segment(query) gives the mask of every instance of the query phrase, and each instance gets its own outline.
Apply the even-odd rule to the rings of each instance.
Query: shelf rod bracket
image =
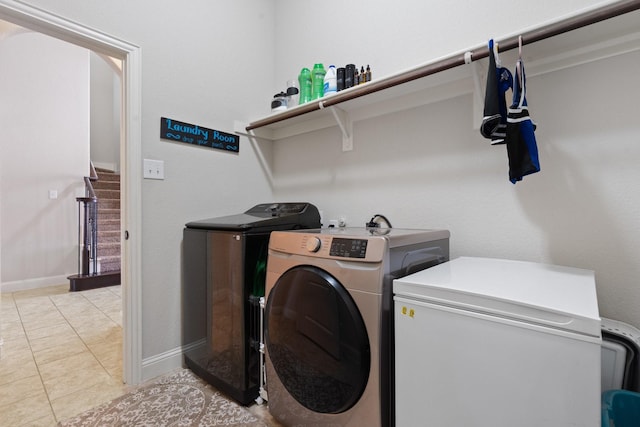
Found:
[[[483,115],[484,100],[480,81],[481,77],[481,72],[477,62],[477,60],[473,60],[471,50],[464,53],[464,63],[471,66],[471,73],[474,85],[473,100],[474,117],[473,122],[473,129],[479,129],[481,125],[481,118]]]
[[[352,121],[349,115],[343,110],[339,108],[334,106],[327,107],[332,113],[342,133],[343,138],[342,149],[343,152],[352,151],[353,149],[353,128]],[[321,101],[320,106],[321,109],[325,108]]]
[[[264,140],[273,141],[274,139],[273,132],[268,129],[258,129],[246,130],[247,124],[243,122],[238,121],[234,121],[234,133],[241,136],[245,136],[249,138],[254,138]]]

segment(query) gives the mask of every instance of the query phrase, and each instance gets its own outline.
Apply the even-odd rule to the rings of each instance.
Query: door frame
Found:
[[[141,48],[135,45],[37,8],[12,0],[0,0],[0,19],[78,46],[121,60],[123,65],[122,76],[121,136],[120,145],[121,183],[121,217],[122,261],[121,271],[123,314],[123,381],[128,384],[138,384],[142,381],[141,306],[141,161]]]

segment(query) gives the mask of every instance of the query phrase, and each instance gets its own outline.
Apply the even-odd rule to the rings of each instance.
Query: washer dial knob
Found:
[[[313,237],[309,239],[308,240],[306,244],[306,249],[310,252],[317,252],[320,250],[321,246],[321,240],[317,237]]]

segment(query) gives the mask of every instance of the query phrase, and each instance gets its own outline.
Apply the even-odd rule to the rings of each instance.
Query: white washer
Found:
[[[285,426],[362,426],[373,427],[388,426],[393,422],[392,315],[392,279],[449,260],[449,232],[442,230],[419,230],[346,228],[279,232],[273,232],[270,237],[266,284],[267,302],[265,311],[266,327],[266,380],[269,409],[273,416]]]
[[[403,427],[423,425],[481,427],[598,426],[600,414],[601,330],[593,271],[518,261],[462,257],[394,281],[396,366],[396,426]]]

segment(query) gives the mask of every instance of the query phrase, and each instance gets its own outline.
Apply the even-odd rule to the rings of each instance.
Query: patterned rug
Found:
[[[72,418],[58,423],[58,427],[119,426],[232,426],[265,427],[266,425],[245,408],[225,397],[190,371],[185,369],[162,378],[154,382]]]

